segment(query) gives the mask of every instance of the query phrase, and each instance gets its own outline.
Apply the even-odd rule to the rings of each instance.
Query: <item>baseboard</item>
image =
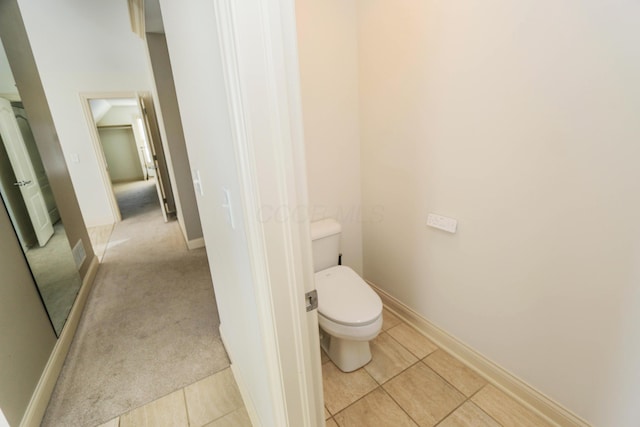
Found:
[[[116,224],[116,223],[112,217],[111,218],[107,220],[107,219],[99,221],[93,221],[87,222],[85,223],[86,227],[87,228],[91,228],[102,227]]]
[[[35,427],[40,426],[57,380],[74,337],[89,294],[92,288],[99,264],[98,258],[94,256],[88,269],[79,292],[77,296],[61,334],[56,343],[30,401],[22,421],[19,427]]]
[[[229,352],[229,348],[225,339],[224,330],[221,323],[219,329],[222,343],[231,362],[230,367],[239,390],[251,422],[252,426],[257,427],[262,426],[254,403],[241,373],[233,362],[233,357],[231,352]]]
[[[205,242],[203,236],[199,238],[190,240],[187,241],[187,246],[189,250],[192,250],[205,247]]]
[[[525,382],[491,361],[459,340],[438,327],[389,294],[372,283],[368,282],[379,295],[385,307],[408,323],[443,349],[462,362],[476,371],[492,384],[554,425],[564,426],[589,427],[588,423],[558,403],[536,390]]]

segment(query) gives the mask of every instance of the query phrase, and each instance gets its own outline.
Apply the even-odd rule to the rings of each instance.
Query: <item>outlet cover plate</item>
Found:
[[[451,233],[455,233],[457,229],[457,220],[452,218],[447,217],[431,213],[429,213],[427,220],[427,225],[431,227],[443,230]]]

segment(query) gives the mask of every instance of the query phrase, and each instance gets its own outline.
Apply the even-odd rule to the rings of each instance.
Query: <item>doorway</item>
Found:
[[[110,199],[114,222],[120,222],[127,215],[134,214],[123,203],[122,193],[126,193],[125,199],[131,199],[132,194],[146,194],[148,188],[153,187],[157,195],[158,207],[161,211],[165,222],[175,217],[176,210],[166,162],[155,113],[149,94],[143,93],[106,93],[101,94],[85,94],[81,96],[93,139],[93,143],[104,184]],[[133,187],[143,191],[130,191]]]

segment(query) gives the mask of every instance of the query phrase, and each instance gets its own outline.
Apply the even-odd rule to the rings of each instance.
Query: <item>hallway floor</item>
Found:
[[[469,427],[527,426],[532,427],[551,427],[547,422],[490,384],[472,370],[448,354],[386,309],[383,313],[383,330],[371,344],[373,360],[363,367],[351,373],[342,373],[324,353],[322,361],[323,381],[327,427],[385,426],[394,427],[408,426]]]
[[[93,287],[69,352],[45,415],[42,426],[80,426],[93,427],[140,407],[161,397],[166,397],[228,368],[229,361],[219,335],[219,319],[205,249],[188,251],[177,222],[164,223],[153,181],[144,181],[117,187],[116,193],[124,220],[114,226],[112,233],[107,226],[93,231],[92,236],[99,239],[109,238]]]
[[[97,427],[242,427],[251,427],[251,423],[230,369],[228,368],[211,376],[138,408]]]

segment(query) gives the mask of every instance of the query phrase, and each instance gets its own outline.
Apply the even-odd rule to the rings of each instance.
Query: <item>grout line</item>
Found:
[[[405,409],[395,398],[385,389],[382,386],[381,388],[386,395],[400,408],[415,424],[419,426],[420,425],[417,420],[414,419]]]
[[[331,415],[329,419],[333,419],[334,422],[339,425],[335,417],[372,393],[380,388],[414,423],[419,424],[405,409],[383,386],[402,374],[419,363],[434,373],[443,381],[464,397],[463,401],[455,407],[436,423],[434,427],[439,425],[462,406],[466,403],[469,402],[475,406],[499,425],[502,426],[499,422],[474,402],[470,400],[490,383],[488,381],[481,387],[469,396],[468,396],[445,378],[437,371],[429,366],[425,361],[428,357],[432,355],[437,351],[446,351],[434,344],[437,348],[425,356],[420,358],[394,337],[387,332],[403,323],[414,330],[416,329],[396,316],[399,322],[385,330],[381,330],[380,334],[386,334],[408,352],[417,359],[416,361],[382,383],[372,376],[366,369],[366,365],[358,369],[363,369],[367,375],[371,377],[378,386],[365,394],[334,414],[325,406],[326,410]],[[332,362],[330,359],[321,366]],[[462,363],[465,367],[469,368],[466,364]],[[343,374],[347,375],[349,374],[339,371]]]
[[[343,412],[367,396],[372,393],[376,390],[380,388],[382,388],[379,384],[378,386],[357,399],[345,407],[338,411],[330,418],[334,418],[334,422],[335,420],[335,416]]]
[[[191,426],[191,421],[188,408],[188,403],[187,403],[185,387],[181,388],[184,405],[186,413],[188,426]]]
[[[440,420],[436,423],[434,427],[436,427],[440,424],[456,411],[468,401],[468,398],[465,398],[461,403],[454,408],[448,413]]]
[[[495,421],[498,425],[502,426],[502,424],[486,411],[478,404],[471,400],[473,397],[480,393],[480,391],[484,389],[488,386],[492,384],[488,382],[486,384],[470,396],[469,395],[468,401],[473,404],[480,410],[484,413],[491,419]]]
[[[463,391],[459,389],[445,378],[437,371],[424,362],[424,360],[419,361],[422,362],[424,366],[425,366],[432,371],[439,377],[447,384],[449,385],[455,390],[465,397],[465,400],[470,398],[470,395],[468,398],[466,395]],[[485,379],[486,384],[479,388],[478,391],[483,388],[488,384]],[[477,391],[472,394],[473,395],[478,392]]]

